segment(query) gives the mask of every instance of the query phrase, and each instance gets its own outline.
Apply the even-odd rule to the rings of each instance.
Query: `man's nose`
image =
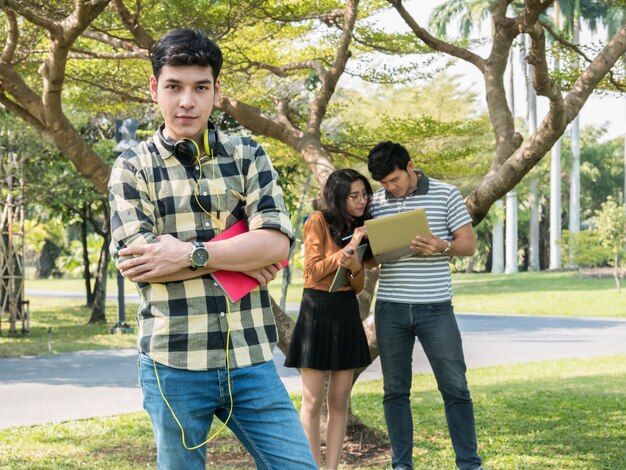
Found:
[[[181,92],[180,99],[180,103],[179,103],[181,107],[186,109],[190,108],[194,106],[194,98],[192,93],[187,91],[182,93]]]

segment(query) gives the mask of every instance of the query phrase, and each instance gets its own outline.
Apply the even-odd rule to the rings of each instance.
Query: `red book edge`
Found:
[[[241,272],[223,270],[219,270],[211,273],[212,276],[228,297],[231,302],[235,303],[259,286],[259,282],[255,279]],[[243,220],[241,220],[236,223],[213,238],[209,242],[229,239],[235,236],[239,235],[248,231],[247,223]],[[283,268],[288,264],[288,260],[280,262]]]

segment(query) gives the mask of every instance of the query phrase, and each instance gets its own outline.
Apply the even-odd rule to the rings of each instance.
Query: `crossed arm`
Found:
[[[193,248],[191,242],[183,242],[170,235],[157,236],[157,242],[149,244],[131,246],[120,250],[119,255],[123,257],[133,256],[117,264],[118,269],[133,282],[166,282],[190,279],[223,269],[242,272],[254,278],[263,285],[274,279],[281,266],[280,262],[287,258],[289,247],[289,238],[279,230],[259,229],[239,235],[230,239],[212,242],[204,244],[209,253],[209,261],[205,267],[192,271],[189,256]]]

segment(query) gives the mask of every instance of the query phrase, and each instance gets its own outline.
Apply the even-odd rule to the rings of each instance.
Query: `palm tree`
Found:
[[[539,213],[538,180],[536,176],[531,176],[529,187],[529,197],[528,199],[530,212],[529,227],[529,263],[528,267],[530,271],[540,271],[539,244]],[[534,67],[530,64],[526,64],[525,70],[526,74],[527,104],[527,121],[528,135],[532,135],[536,132],[537,126],[537,98],[535,90],[532,83],[532,78],[534,74]],[[530,49],[530,39],[527,34],[524,38],[525,51]]]
[[[571,164],[570,187],[569,222],[569,230],[571,234],[577,234],[580,230],[580,119],[578,114],[571,124],[571,151],[572,155]],[[572,21],[573,43],[578,46],[580,39],[580,0],[575,0],[573,14],[571,20]],[[569,257],[569,268],[576,267],[573,261],[574,253],[574,244],[571,243]],[[578,68],[579,61],[576,55],[575,62],[575,67]]]

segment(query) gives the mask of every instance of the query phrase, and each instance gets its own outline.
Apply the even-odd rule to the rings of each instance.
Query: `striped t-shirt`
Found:
[[[436,254],[430,256],[415,256],[381,264],[377,300],[404,303],[431,303],[449,301],[452,297],[451,279],[448,255]],[[371,204],[370,211],[374,218],[383,217],[420,208],[425,208],[431,232],[442,239],[451,241],[453,232],[472,221],[458,189],[451,185],[428,177],[418,170],[419,182],[415,191],[404,198],[396,198],[382,188],[374,193]]]

